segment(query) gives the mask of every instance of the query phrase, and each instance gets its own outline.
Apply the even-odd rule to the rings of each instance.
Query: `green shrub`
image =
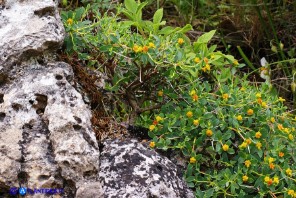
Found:
[[[182,100],[171,100],[161,107],[159,113],[154,115],[153,120],[143,117],[150,130],[149,135],[154,139],[150,146],[166,150],[169,149],[180,150],[188,160],[188,167],[185,175],[188,184],[196,189],[196,197],[215,197],[219,196],[230,197],[243,197],[250,196],[255,197],[288,195],[289,190],[295,190],[295,127],[296,120],[292,118],[290,114],[286,113],[286,108],[282,105],[283,99],[268,94],[268,85],[255,89],[246,83],[242,84],[236,79],[231,83],[224,84],[215,92],[213,86],[206,82],[202,83],[196,83],[180,92]],[[170,99],[170,93],[164,90],[164,95]]]
[[[125,1],[125,8],[118,8],[118,13],[112,16],[104,16],[96,15],[93,21],[89,20],[89,14],[90,6],[78,8],[74,11],[62,12],[62,18],[68,35],[65,40],[67,52],[73,56],[85,61],[89,67],[103,71],[111,79],[111,83],[107,85],[106,89],[115,92],[119,101],[123,101],[121,104],[125,112],[130,112],[128,107],[131,107],[131,122],[141,113],[152,109],[159,108],[162,103],[156,96],[157,91],[164,88],[173,89],[175,84],[193,82],[197,80],[201,73],[207,74],[208,78],[213,80],[221,78],[220,81],[225,81],[232,70],[231,65],[238,64],[232,56],[223,54],[215,51],[216,46],[207,47],[207,42],[211,39],[215,32],[214,30],[198,38],[196,42],[191,45],[190,41],[184,33],[191,30],[191,26],[187,25],[182,28],[179,27],[175,28],[168,26],[164,26],[166,21],[162,21],[163,9],[157,10],[152,21],[146,21],[142,20],[142,9],[147,3],[137,3],[133,0]],[[120,21],[119,14],[124,13],[130,20]],[[228,64],[228,68],[224,67]]]
[[[138,3],[133,0],[124,0],[124,7],[118,7],[115,14],[102,16],[98,13],[91,12],[90,5],[75,10],[62,13],[62,17],[67,33],[65,41],[66,50],[70,58],[79,59],[89,67],[105,73],[109,78],[106,88],[114,93],[120,108],[115,114],[122,120],[127,115],[131,115],[130,120],[132,125],[137,118],[137,123],[147,126],[150,130],[149,134],[153,139],[149,146],[164,149],[172,149],[179,150],[188,160],[188,166],[185,175],[187,182],[195,191],[197,197],[251,197],[287,195],[296,197],[295,191],[295,143],[293,139],[295,135],[295,121],[282,105],[283,100],[270,93],[268,86],[251,87],[246,80],[236,75],[237,68],[243,66],[233,56],[224,54],[216,50],[216,46],[207,46],[216,31],[211,31],[201,36],[192,44],[184,33],[192,29],[190,25],[175,28],[165,25],[166,21],[162,21],[163,9],[156,10],[152,21],[142,20],[142,10],[147,3]],[[119,17],[123,14],[129,19],[124,21]]]

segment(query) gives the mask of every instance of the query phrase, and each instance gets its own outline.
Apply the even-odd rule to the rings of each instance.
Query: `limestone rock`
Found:
[[[101,186],[98,181],[99,163],[99,148],[90,122],[91,112],[79,93],[73,88],[73,71],[69,65],[61,62],[56,62],[51,58],[64,40],[64,29],[57,10],[57,2],[50,0],[6,0],[0,11],[0,162],[0,197],[7,197],[10,187],[47,188],[55,188],[64,189],[64,194],[52,197],[75,197],[76,193],[80,194],[90,187],[95,187],[98,191],[95,196],[101,196]],[[32,197],[49,197],[44,194],[36,194]]]
[[[152,150],[145,147],[136,140],[129,140],[121,141],[117,140],[113,141],[108,140],[104,144],[104,148],[101,154],[100,165],[100,179],[103,185],[106,198],[116,198],[120,197],[131,198],[148,198],[152,197],[159,198],[190,198],[195,196],[193,194],[188,188],[182,179],[178,177],[177,168],[171,161]]]
[[[65,188],[65,196],[74,197],[76,190],[81,186],[86,186],[98,180],[99,164],[99,151],[95,136],[92,130],[90,120],[91,114],[87,107],[84,103],[81,96],[71,85],[73,74],[70,66],[64,63],[53,63],[45,66],[35,65],[20,67],[21,71],[14,82],[9,85],[5,90],[0,89],[1,96],[0,113],[1,117],[0,122],[0,165],[0,187],[8,189],[9,187],[22,185],[32,188]]]
[[[29,58],[43,54],[47,51],[55,51],[63,42],[65,32],[56,7],[57,2],[50,0],[5,0],[4,8],[0,9],[0,66],[5,65],[6,70],[9,70],[11,65],[15,63],[18,63]]]

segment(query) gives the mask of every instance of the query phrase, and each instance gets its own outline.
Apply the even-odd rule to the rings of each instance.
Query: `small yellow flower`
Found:
[[[191,111],[188,111],[186,114],[187,117],[190,118],[194,115],[193,114]]]
[[[215,55],[213,53],[211,56],[211,59],[215,59]]]
[[[159,91],[158,92],[158,96],[161,97],[163,96],[163,91],[161,90]]]
[[[257,132],[256,132],[255,136],[257,139],[261,138],[262,135],[260,131],[259,131]]]
[[[264,181],[267,183],[270,179],[268,176],[265,176]]]
[[[191,164],[196,163],[196,160],[193,156],[192,158],[191,156],[190,161]]]
[[[228,100],[229,96],[226,92],[225,94],[222,95],[222,97],[224,100]]]
[[[140,45],[138,48],[138,52],[142,52],[143,50],[143,49]]]
[[[294,136],[291,134],[288,135],[289,140],[294,140]]]
[[[228,151],[229,150],[229,146],[226,144],[225,143],[222,147],[223,151]]]
[[[278,156],[281,157],[285,156],[284,155],[284,153],[283,152],[279,152]]]
[[[151,42],[149,42],[149,46],[148,44],[149,48],[155,48],[155,44]]]
[[[247,115],[251,116],[252,114],[253,116],[254,111],[252,109],[248,109],[247,111]]]
[[[156,118],[155,118],[157,122],[159,122],[163,120],[164,119],[160,116],[156,116]]]
[[[135,45],[133,46],[133,50],[136,54],[137,53],[142,51],[142,47],[138,46],[139,45]]]
[[[262,146],[261,142],[257,142],[256,145],[256,147],[260,150]]]
[[[269,156],[268,161],[269,163],[273,163],[275,160],[274,158],[270,157]]]
[[[193,120],[193,123],[196,127],[199,123],[199,120]]]
[[[190,93],[191,97],[192,96],[196,94],[196,91],[195,90],[191,90]]]
[[[261,105],[262,103],[262,98],[257,98],[257,103]]]
[[[74,24],[73,23],[73,19],[71,18],[70,18],[67,20],[67,24],[70,25]]]
[[[205,63],[209,63],[207,62],[209,61],[207,57],[203,57],[205,58],[203,59]]]
[[[178,44],[181,45],[184,43],[184,39],[182,38],[178,38]]]
[[[287,175],[291,177],[292,175],[292,171],[289,167],[288,169],[285,170],[287,171],[285,171]]]
[[[206,64],[205,69],[208,71],[212,70],[211,69],[210,65],[208,64]]]
[[[278,124],[277,126],[279,130],[284,130],[284,128],[282,124]]]
[[[155,146],[155,142],[151,141],[153,142],[150,142],[149,146],[152,148],[156,147]]]
[[[274,176],[273,181],[276,185],[279,184],[279,178],[276,176]]]
[[[247,182],[248,181],[248,177],[249,176],[245,175],[242,177],[243,182]]]
[[[246,90],[243,86],[242,88],[241,86],[240,91],[244,92]]]
[[[243,149],[247,147],[249,145],[245,142],[243,142],[239,147]]]
[[[273,123],[275,122],[275,118],[273,117],[269,120]]]
[[[195,94],[192,96],[193,101],[197,101],[198,100],[198,96],[199,95]]]
[[[288,128],[284,128],[284,132],[286,133],[290,133],[290,129]]]
[[[283,102],[286,100],[281,97],[279,97],[278,101]]]
[[[269,164],[270,169],[272,169],[272,171],[275,167],[276,166],[272,163]]]
[[[206,135],[209,137],[211,137],[213,134],[212,130],[208,129],[207,131],[206,129]]]
[[[291,189],[289,190],[288,191],[288,195],[294,196],[295,192],[295,191]]]
[[[149,128],[150,132],[151,131],[155,129],[155,125],[150,125]]]
[[[148,46],[144,46],[142,49],[143,53],[147,53],[149,49],[149,47]]]
[[[266,102],[262,102],[261,106],[264,108],[267,108],[268,106]]]
[[[194,60],[195,63],[200,63],[200,58],[196,57]]]
[[[242,121],[243,119],[244,118],[240,115],[238,115],[236,119],[239,121]]]
[[[261,98],[261,93],[256,93],[256,98]]]
[[[239,64],[237,60],[235,59],[233,62],[234,65],[237,66]]]
[[[244,163],[247,168],[249,168],[251,164],[251,161],[250,160],[246,160]]]
[[[244,141],[249,145],[252,143],[252,142],[250,138],[248,138]]]

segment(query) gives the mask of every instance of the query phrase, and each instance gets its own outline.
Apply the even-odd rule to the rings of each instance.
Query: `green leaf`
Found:
[[[214,190],[214,188],[212,188],[210,189],[205,191],[204,198],[208,198],[212,197]]]
[[[124,3],[124,4],[126,8],[129,12],[136,13],[137,11],[138,5],[135,0],[125,0]]]
[[[183,34],[188,32],[188,31],[192,30],[192,26],[189,24],[186,25],[182,28],[176,31],[176,33],[183,33]]]
[[[209,32],[204,34],[198,38],[197,43],[207,43],[211,40],[214,35],[216,31],[217,30],[213,30]]]
[[[153,23],[155,24],[159,24],[161,22],[163,15],[163,9],[161,8],[162,9],[158,9],[155,13],[153,17]]]
[[[142,9],[146,6],[148,2],[142,2],[142,3],[138,5],[136,13],[137,12],[142,11]]]
[[[133,26],[135,23],[135,22],[128,20],[130,21],[125,21],[121,22],[122,27],[125,28]]]
[[[159,34],[163,35],[167,35],[166,36],[173,33],[175,29],[174,28],[170,26],[167,26],[163,28],[159,31]]]
[[[75,18],[73,18],[77,21],[81,19],[83,16],[84,11],[85,13],[85,8],[83,7],[79,7],[81,8],[77,8],[75,11]]]

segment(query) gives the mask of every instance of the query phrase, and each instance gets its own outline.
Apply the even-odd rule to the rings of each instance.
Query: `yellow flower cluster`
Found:
[[[222,97],[224,100],[228,100],[229,96],[226,92],[225,94],[222,95]]]
[[[178,38],[178,44],[181,45],[184,43],[184,39],[182,38]]]
[[[287,175],[291,177],[292,175],[292,171],[289,167],[288,169],[285,170],[287,171],[285,171]]]
[[[160,98],[161,97],[163,96],[163,91],[161,90],[160,91],[159,90],[157,94]]]
[[[247,182],[248,180],[248,176],[247,175],[243,175],[242,180],[244,181],[242,182]]]
[[[223,151],[228,151],[229,150],[229,146],[226,144],[225,143],[222,147]]]
[[[211,69],[210,65],[208,64],[207,64],[202,68],[203,72],[207,72],[208,70],[208,73]]]
[[[136,53],[141,53],[139,52],[147,53],[150,48],[155,48],[155,44],[151,42],[147,45],[149,46],[146,45],[142,47],[143,46],[134,45],[133,47],[133,51]]]
[[[209,137],[211,137],[213,134],[212,130],[208,129],[207,131],[206,129],[206,135]]]
[[[247,111],[247,115],[251,116],[252,114],[253,116],[254,111],[252,109],[248,109]]]
[[[70,25],[74,24],[73,23],[73,19],[71,18],[70,18],[67,20],[67,24]]]
[[[152,148],[156,147],[155,146],[155,142],[151,141],[153,142],[150,142],[149,146]]]
[[[246,160],[244,163],[247,168],[249,168],[251,164],[251,161],[250,160]]]
[[[193,120],[193,123],[196,127],[199,123],[199,120],[195,119],[197,120]]]
[[[289,189],[287,193],[289,193],[287,194],[294,198],[296,197],[296,192],[294,190],[290,189]]]
[[[196,161],[195,157],[191,157],[190,160],[191,165],[192,164],[197,162]]]
[[[256,131],[255,137],[258,139],[260,139],[262,135],[260,131],[258,131],[257,133]]]
[[[188,111],[186,114],[187,117],[190,118],[194,115],[193,114],[191,111]]]
[[[242,121],[243,119],[244,118],[240,115],[239,115],[235,118],[239,121]]]

